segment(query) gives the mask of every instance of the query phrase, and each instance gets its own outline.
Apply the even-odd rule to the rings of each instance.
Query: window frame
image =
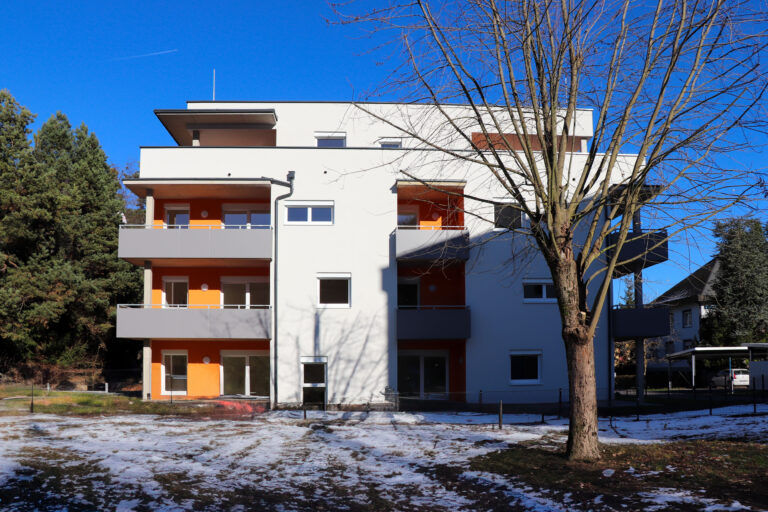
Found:
[[[347,133],[338,131],[315,131],[314,134],[316,141],[315,147],[323,149],[343,149],[347,147]],[[320,140],[342,140],[342,147],[326,147],[320,146]]]
[[[415,224],[400,224],[399,219],[400,218],[396,219],[397,224],[397,228],[402,229],[418,229],[420,226],[420,221],[419,217],[420,213],[420,209],[419,205],[415,204],[405,204],[401,205],[398,205],[396,214],[398,218],[401,214],[404,215],[413,215],[415,218]]]
[[[540,298],[526,298],[524,295],[524,288],[523,291],[523,303],[536,304],[557,304],[557,297],[549,297],[547,294],[547,286],[553,286],[552,280],[540,279],[524,279],[522,282],[523,287],[527,285],[542,285],[543,296]]]
[[[258,209],[255,204],[241,203],[223,203],[221,209],[221,224],[223,229],[227,229],[227,226],[224,221],[224,218],[227,213],[237,213],[244,212],[247,216],[247,221],[244,229],[267,229],[271,227],[272,219],[272,213],[269,205],[267,204],[265,210]],[[252,224],[251,217],[255,213],[267,213],[270,218],[269,224],[263,225]]]
[[[324,391],[324,396],[323,407],[326,407],[328,403],[328,356],[300,356],[301,372],[301,376],[300,380],[301,388],[301,397],[302,405],[304,402],[304,389],[309,388],[317,389],[321,387]],[[324,368],[324,379],[323,383],[305,383],[305,364],[322,364]]]
[[[269,387],[271,396],[272,382],[272,368],[268,350],[219,350],[219,366],[220,388],[220,395],[224,396],[223,357],[246,357],[245,376],[245,394],[235,396],[244,396],[260,398],[270,398],[270,396],[254,395],[250,394],[250,383],[251,357],[267,357],[269,364]]]
[[[189,384],[189,359],[188,350],[174,349],[169,349],[167,350],[161,350],[161,396],[185,396],[188,394]],[[178,355],[182,355],[186,357],[187,375],[187,388],[184,392],[178,391],[171,391],[167,390],[165,384],[166,377],[165,356],[167,355],[171,356]]]
[[[451,388],[450,371],[451,359],[449,350],[435,350],[427,349],[423,350],[415,349],[405,349],[397,351],[397,357],[403,356],[406,357],[419,357],[419,399],[424,399],[428,398],[435,399],[450,399]],[[425,380],[424,361],[425,357],[437,357],[444,358],[446,367],[445,376],[445,385],[446,391],[443,393],[427,393],[425,390]],[[398,384],[398,393],[400,391]],[[398,366],[398,372],[400,371]]]
[[[163,308],[189,308],[189,295],[190,291],[189,284],[189,276],[162,276],[162,291],[161,304]],[[183,305],[168,304],[167,299],[167,283],[171,282],[184,282],[187,286],[187,303]]]
[[[316,274],[317,288],[317,300],[316,307],[319,309],[350,309],[352,306],[351,279],[351,273],[337,272],[333,273],[327,272],[320,272]],[[321,281],[325,280],[340,280],[338,281],[347,280],[347,290],[348,300],[346,304],[336,303],[330,303],[326,304],[320,302],[320,293]]]
[[[284,201],[284,225],[300,225],[323,226],[334,226],[336,218],[335,211],[335,201],[331,200],[316,200],[298,201]],[[315,207],[319,207],[326,208],[330,207],[331,211],[331,221],[312,221],[312,209]],[[288,217],[289,208],[307,208],[307,221],[290,221]]]
[[[191,209],[189,203],[169,203],[164,205],[163,224],[163,229],[188,229],[191,224]],[[173,211],[185,211],[189,217],[188,223],[187,225],[169,224],[169,212]],[[178,226],[173,228],[169,228],[169,226]],[[180,227],[185,226],[187,227]]]
[[[516,230],[522,229],[525,227],[523,211],[515,208],[514,211],[519,214],[519,226],[515,227],[501,227],[497,226],[497,207],[500,207],[502,209],[509,206],[518,207],[518,203],[510,202],[505,202],[503,203],[498,203],[493,205],[493,227],[492,231],[497,232],[513,232]]]
[[[381,150],[382,149],[403,149],[403,137],[380,137],[377,142]]]
[[[219,304],[222,309],[226,305],[224,301],[224,292],[223,288],[224,284],[245,284],[246,288],[245,293],[245,303],[241,309],[268,309],[272,304],[261,304],[255,306],[267,306],[267,308],[262,308],[252,307],[250,303],[250,283],[269,283],[269,278],[266,276],[220,276],[220,302]],[[271,297],[271,288],[270,290],[270,299]]]
[[[514,349],[508,351],[508,380],[510,386],[517,386],[538,385],[542,385],[543,359],[543,351],[539,349]],[[514,356],[537,356],[537,379],[512,379],[511,373],[512,367],[511,358]]]
[[[692,309],[688,308],[690,309],[683,310],[682,313],[682,328],[689,328],[693,327],[693,318]]]

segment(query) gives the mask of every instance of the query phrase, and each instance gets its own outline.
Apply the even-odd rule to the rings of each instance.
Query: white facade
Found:
[[[523,299],[523,286],[551,283],[547,267],[522,235],[494,231],[494,208],[464,200],[463,210],[481,215],[462,215],[470,243],[468,260],[456,264],[463,282],[445,281],[446,291],[465,303],[449,305],[469,308],[470,334],[462,340],[398,339],[398,283],[419,281],[418,296],[435,295],[434,304],[418,304],[443,310],[440,259],[415,263],[396,258],[396,238],[399,202],[408,180],[402,170],[422,179],[456,184],[467,193],[504,200],[504,192],[478,168],[450,160],[442,153],[424,149],[423,144],[348,103],[189,102],[188,112],[274,111],[276,124],[258,129],[274,130],[274,146],[243,145],[248,128],[184,117],[194,142],[185,146],[141,147],[140,177],[128,186],[150,198],[151,209],[160,208],[159,200],[185,202],[182,185],[196,191],[188,203],[207,200],[205,186],[233,204],[241,199],[226,199],[227,181],[235,191],[239,180],[285,180],[288,171],[295,171],[293,195],[275,204],[275,199],[289,191],[284,185],[263,181],[275,236],[271,260],[260,263],[237,263],[269,274],[270,296],[277,298],[269,343],[271,403],[281,405],[302,403],[305,388],[323,385],[307,383],[310,363],[324,364],[327,404],[384,403],[387,390],[399,390],[398,358],[418,369],[421,380],[420,397],[510,403],[553,402],[568,396],[567,370],[557,304],[550,299]],[[184,350],[184,339],[157,340],[147,333],[144,355],[162,367],[163,363],[146,345],[171,346],[188,354],[189,373],[180,376],[193,398],[193,373],[207,371],[205,359],[225,357],[228,349],[216,351],[221,339],[203,340]],[[608,399],[613,375],[611,339],[603,321],[595,339],[598,398]],[[365,104],[380,116],[423,126],[439,126],[432,107],[388,104]],[[219,264],[214,260],[202,262],[147,257],[144,265],[158,276],[181,272],[206,274]],[[349,304],[319,305],[319,279],[349,279]],[[290,222],[286,209],[290,207],[333,208],[330,222]],[[573,132],[582,151],[592,134],[592,111],[579,111]],[[213,137],[204,132],[217,129],[226,130],[239,144],[207,146],[204,140],[223,140],[223,132]],[[167,374],[150,372],[145,364],[145,397],[161,387],[147,381]],[[343,148],[317,148],[319,138],[345,139]],[[156,301],[156,291],[145,293],[145,308]],[[447,382],[427,373],[440,371],[444,364]],[[633,155],[621,158],[619,167],[633,165]],[[467,141],[455,140],[456,150],[468,149]],[[402,144],[402,149],[381,149],[382,144]],[[146,225],[157,221],[161,214],[153,212]],[[195,284],[189,279],[190,309]],[[574,153],[574,166],[587,154]],[[124,325],[123,336],[135,338]],[[536,372],[523,366],[537,364]],[[257,371],[249,365],[245,375]],[[425,273],[435,278],[427,284]]]

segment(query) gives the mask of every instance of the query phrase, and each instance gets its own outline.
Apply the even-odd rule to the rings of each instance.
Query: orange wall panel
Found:
[[[270,206],[268,200],[260,201],[234,200],[212,199],[192,199],[188,200],[178,199],[157,199],[155,203],[155,208],[154,225],[163,225],[165,218],[165,209],[167,205],[189,204],[190,210],[190,226],[202,226],[219,225],[222,223],[223,209],[224,204],[230,204],[247,205],[262,209],[269,211]],[[202,216],[203,211],[207,212],[207,217]]]
[[[269,340],[237,341],[199,340],[152,340],[152,358],[151,395],[153,399],[169,399],[171,395],[161,395],[161,380],[162,350],[186,350],[188,357],[187,380],[187,395],[177,397],[183,399],[214,398],[220,396],[220,350],[269,350]],[[203,361],[203,357],[209,357],[210,361],[207,365]]]
[[[236,277],[269,276],[269,268],[264,267],[240,268],[217,268],[161,267],[153,269],[152,304],[162,304],[163,277],[187,277],[189,285],[188,300],[189,305],[220,305],[221,277]],[[202,291],[202,284],[207,284],[208,291]]]
[[[398,267],[398,277],[411,277],[419,279],[419,301],[421,306],[460,305],[466,305],[465,286],[465,264],[457,262],[443,267],[437,267],[431,268],[427,266],[411,267]]]

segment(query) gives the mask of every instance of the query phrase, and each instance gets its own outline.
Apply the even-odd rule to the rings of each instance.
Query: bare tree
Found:
[[[735,204],[751,198],[758,177],[727,154],[750,149],[750,131],[763,129],[765,81],[764,68],[766,9],[757,2],[713,0],[660,0],[655,4],[626,0],[458,0],[448,1],[408,0],[375,8],[353,3],[332,5],[342,23],[361,24],[370,31],[373,50],[381,52],[393,68],[385,84],[375,92],[390,99],[429,105],[442,122],[441,130],[429,129],[418,118],[385,116],[364,103],[357,106],[416,141],[416,147],[441,154],[445,160],[480,167],[530,221],[527,232],[547,262],[557,292],[569,377],[571,411],[567,452],[570,459],[598,460],[596,383],[593,340],[616,267],[633,263],[619,260],[620,248],[633,235],[632,218],[643,205],[654,210],[655,243],[706,221]],[[586,149],[574,134],[581,107],[594,111],[593,137]],[[498,199],[477,194],[471,200],[496,205]]]

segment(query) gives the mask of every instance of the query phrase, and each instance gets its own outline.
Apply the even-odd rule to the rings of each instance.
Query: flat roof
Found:
[[[718,346],[696,347],[666,355],[665,358],[669,360],[684,359],[694,356],[708,358],[735,356],[748,356],[752,351],[759,350],[768,351],[768,343],[749,343],[738,346]]]
[[[240,128],[271,129],[277,124],[277,116],[274,109],[155,109],[154,113],[174,139],[181,146],[192,146],[192,131],[197,126],[221,125],[226,128]]]

